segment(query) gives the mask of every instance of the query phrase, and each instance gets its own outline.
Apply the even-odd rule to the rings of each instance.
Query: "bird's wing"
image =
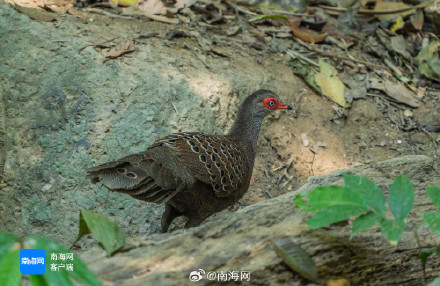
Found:
[[[100,181],[110,190],[129,194],[137,199],[158,203],[164,203],[170,199],[180,191],[191,188],[195,181],[191,174],[184,164],[180,163],[175,154],[166,146],[155,143],[143,153],[127,156],[118,160],[94,167],[88,170],[89,176],[94,183]]]
[[[247,164],[242,151],[225,136],[209,135],[198,133],[176,133],[157,141],[155,144],[162,144],[167,146],[176,156],[181,163],[192,172],[195,178],[211,186],[218,197],[226,197],[234,195],[235,191],[247,186],[249,179],[249,165]]]

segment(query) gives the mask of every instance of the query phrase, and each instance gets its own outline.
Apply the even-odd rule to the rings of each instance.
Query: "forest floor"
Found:
[[[296,214],[291,207],[293,194],[273,200],[267,200],[309,185],[329,184],[340,178],[339,173],[307,181],[310,177],[365,164],[359,168],[370,170],[369,164],[394,158],[385,170],[373,165],[374,172],[361,173],[381,180],[380,187],[389,186],[396,172],[405,171],[417,179],[418,188],[436,178],[440,141],[440,75],[425,66],[439,62],[438,46],[420,60],[420,52],[438,39],[438,27],[429,17],[428,7],[420,7],[401,17],[401,21],[380,18],[359,8],[340,10],[313,6],[300,13],[263,12],[258,8],[235,4],[230,1],[186,1],[191,8],[159,10],[154,14],[87,1],[74,1],[81,7],[73,6],[71,1],[15,0],[17,11],[37,21],[51,23],[29,28],[28,41],[22,41],[18,50],[35,64],[23,69],[16,58],[8,62],[13,82],[8,87],[10,114],[20,115],[9,120],[11,135],[0,134],[10,140],[8,158],[0,153],[0,167],[5,166],[4,195],[9,201],[0,200],[0,216],[4,217],[5,230],[24,236],[33,233],[46,234],[57,242],[72,242],[77,233],[79,208],[89,210],[110,216],[131,237],[147,236],[151,243],[164,251],[162,262],[173,256],[190,261],[202,244],[216,255],[219,249],[209,244],[221,231],[225,250],[232,241],[228,235],[243,235],[243,246],[253,234],[257,242],[252,251],[268,251],[269,240],[274,231],[269,224],[274,223],[276,232],[309,240],[315,233],[302,229],[304,214]],[[161,209],[93,185],[85,177],[85,169],[93,164],[124,155],[142,148],[148,140],[137,138],[147,134],[153,136],[165,132],[188,131],[187,127],[219,131],[230,126],[235,114],[236,104],[252,86],[273,90],[294,109],[291,113],[277,112],[265,119],[259,138],[257,155],[250,190],[234,209],[268,201],[238,212],[236,218],[244,229],[236,232],[231,213],[214,216],[200,227],[187,231],[158,234]],[[168,81],[191,87],[187,94],[157,95],[162,101],[157,107],[169,106],[162,117],[153,111],[150,119],[129,121],[139,115],[137,107],[153,103],[143,92],[148,88],[185,91],[159,81]],[[53,82],[42,80],[59,71],[43,65],[58,65],[60,58],[71,61],[72,73],[79,74],[72,87],[68,87],[70,74],[60,67],[61,88],[46,92]],[[289,282],[300,284],[270,250],[270,256],[260,255],[262,274],[288,272]],[[338,265],[344,275],[351,271],[353,275],[363,270],[349,269],[354,251],[347,252],[345,264],[339,264],[338,249],[330,245],[334,255],[316,249],[331,266]],[[8,48],[15,44],[11,26],[29,22],[9,8],[1,12],[18,22],[10,22]],[[427,155],[431,161],[421,157],[422,163],[396,163],[396,170],[390,165],[404,155]],[[359,239],[378,247],[387,243],[377,230],[374,236],[364,236]],[[236,266],[239,260],[245,268],[249,259],[233,248],[229,265]],[[412,264],[404,268],[380,260],[368,270],[375,273],[379,264],[412,274],[405,269],[416,269]],[[89,237],[76,245],[74,251],[88,250],[97,240]],[[423,200],[412,214],[420,220],[421,213],[433,206]],[[134,76],[154,75],[158,65],[163,68],[155,79],[142,81]],[[407,233],[405,238],[412,247],[410,258],[417,257],[414,239]],[[322,62],[331,65],[324,84],[316,77],[326,69]],[[336,243],[348,243],[348,232],[332,238]],[[188,276],[179,259],[175,266],[186,282]],[[198,230],[212,228],[212,233],[195,240]],[[34,51],[26,46],[34,39],[42,42]],[[60,128],[46,127],[45,122],[60,122]],[[90,71],[108,73],[107,77],[93,77]],[[29,71],[41,74],[41,87]],[[329,233],[324,231],[316,245],[320,246]],[[387,244],[388,250],[400,255],[401,249],[393,248]],[[432,263],[429,274],[432,279],[437,264]],[[117,256],[108,263],[126,263]],[[108,269],[99,270],[100,277],[106,278]],[[282,215],[273,209],[282,202]],[[100,256],[92,270],[102,267]],[[184,255],[168,255],[177,249]],[[132,122],[145,124],[130,129]],[[413,286],[420,282],[419,278],[410,280]],[[30,79],[27,83],[19,77],[23,74]],[[185,234],[191,243],[181,243]],[[334,83],[335,77],[343,82],[342,95],[340,82]],[[48,54],[58,61],[45,60]],[[372,248],[364,253],[380,253]],[[170,265],[152,260],[154,265]],[[35,115],[28,109],[35,105]],[[402,22],[400,29],[392,28]],[[149,244],[146,250],[155,251]],[[167,275],[168,268],[159,274]],[[387,276],[395,275],[387,269]],[[137,278],[130,271],[127,276]]]
[[[279,87],[280,97],[288,97],[295,110],[286,116],[278,114],[267,120],[279,119],[281,123],[262,130],[252,184],[255,191],[249,192],[241,202],[242,205],[250,205],[287,192],[305,183],[308,177],[327,173],[359,163],[375,162],[410,154],[422,154],[437,158],[440,141],[438,126],[440,122],[440,84],[421,75],[417,70],[416,57],[421,47],[430,39],[437,37],[432,33],[423,33],[420,29],[412,32],[392,32],[385,28],[380,28],[369,20],[355,18],[354,14],[343,22],[341,17],[324,17],[325,13],[310,15],[303,14],[302,18],[325,24],[326,29],[319,31],[304,30],[298,33],[313,33],[312,39],[295,37],[291,31],[301,17],[288,15],[287,20],[267,18],[257,21],[248,21],[257,14],[251,8],[237,7],[228,2],[202,1],[189,8],[185,8],[168,18],[164,16],[141,16],[128,8],[93,7],[81,0],[83,8],[73,7],[71,1],[45,1],[43,5],[39,0],[16,0],[16,4],[38,8],[42,6],[56,17],[55,28],[62,22],[78,29],[72,36],[87,41],[97,50],[105,54],[108,60],[122,60],[136,50],[136,46],[147,45],[158,54],[177,58],[174,64],[184,74],[190,74],[194,59],[207,68],[222,62],[233,70],[241,70],[251,76],[255,66],[263,66],[269,77],[286,79],[288,83],[297,85],[291,92],[288,87]],[[346,109],[333,102],[303,82],[298,81],[297,77],[292,71],[292,58],[299,59],[317,71],[315,64],[320,58],[334,66],[349,92],[345,92]],[[314,39],[325,33],[328,38],[324,41]],[[403,39],[404,47],[393,44]],[[395,90],[394,94],[385,88],[390,86]],[[43,17],[36,15],[38,20],[45,21]],[[402,99],[396,93],[405,95]]]

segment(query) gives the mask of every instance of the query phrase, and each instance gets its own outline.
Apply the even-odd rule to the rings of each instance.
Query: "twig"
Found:
[[[178,111],[174,103],[171,103],[175,111],[177,116],[179,115]]]
[[[424,8],[436,3],[437,0],[433,0],[435,1],[432,1],[421,3],[415,6],[402,8],[392,9],[382,10],[378,10],[362,9],[364,8],[359,9],[358,14],[369,15],[380,15],[393,14],[400,13],[420,8]],[[323,5],[319,5],[319,7],[325,9],[323,10],[327,10],[335,12],[346,12],[348,8],[336,7],[329,6]]]
[[[310,16],[310,14],[304,13],[294,13],[281,10],[263,9],[262,8],[263,15],[265,11],[271,14],[277,14],[289,16],[298,16],[296,17]]]
[[[226,0],[225,3],[231,7],[233,7],[235,10],[240,12],[244,14],[255,15],[257,15],[257,13],[252,12],[243,8],[241,8],[237,5],[233,3],[228,0]]]
[[[104,15],[112,18],[127,19],[133,19],[133,17],[125,16],[123,16],[108,12],[101,9],[93,8],[85,8],[84,10],[90,13],[92,13]]]
[[[417,248],[419,256],[420,256],[421,252],[421,247],[419,238],[417,233],[414,229],[413,232],[414,233],[417,245]],[[426,285],[426,276],[425,265],[424,265],[422,260],[420,259],[419,259],[421,263],[422,268],[423,284]]]
[[[431,133],[427,131],[425,127],[423,127],[419,129],[423,132],[432,140],[434,148],[437,150],[437,143],[438,145],[436,138],[433,137]]]
[[[179,20],[174,18],[169,18],[165,16],[160,15],[156,15],[150,14],[144,13],[146,14],[141,14],[143,15],[152,20],[153,20],[166,23],[173,24],[178,24],[179,22]]]
[[[355,58],[351,58],[349,57],[336,55],[335,53],[320,50],[320,49],[306,43],[296,38],[295,38],[300,44],[313,51],[321,54],[325,56],[327,56],[344,60],[352,61],[358,63],[363,64],[370,67],[384,69],[389,71],[390,69],[389,67],[376,64]]]
[[[287,50],[286,52],[290,57],[295,58],[299,58],[310,64],[314,66],[320,66],[317,63],[310,59],[292,50]]]

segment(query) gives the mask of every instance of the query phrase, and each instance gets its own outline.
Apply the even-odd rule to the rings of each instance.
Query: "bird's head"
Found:
[[[282,109],[286,110],[290,110],[293,108],[281,101],[279,97],[271,91],[262,89],[260,89],[252,94],[244,101],[242,106],[247,109],[251,112],[253,116],[264,116],[270,112],[276,110]]]

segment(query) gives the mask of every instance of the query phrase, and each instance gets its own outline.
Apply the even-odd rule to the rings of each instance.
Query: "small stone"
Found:
[[[306,148],[309,144],[309,141],[307,137],[307,134],[303,133],[302,132],[301,136],[303,143],[303,144]]]
[[[407,111],[406,109],[403,113],[405,117],[409,118],[413,117],[413,112],[407,109]]]

